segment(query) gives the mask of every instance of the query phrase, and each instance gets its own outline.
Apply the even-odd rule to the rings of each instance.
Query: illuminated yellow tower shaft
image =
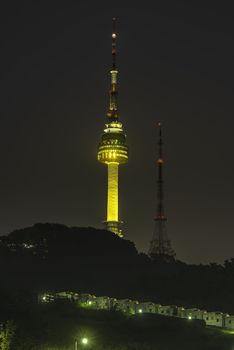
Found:
[[[107,223],[110,222],[119,222],[118,209],[118,170],[119,164],[117,163],[108,163],[108,183],[107,204]]]
[[[118,187],[119,165],[122,164],[127,163],[128,159],[128,148],[126,144],[126,136],[123,131],[122,124],[119,120],[118,116],[117,101],[117,81],[118,71],[116,67],[116,39],[117,35],[115,29],[115,19],[113,19],[112,46],[112,58],[111,81],[110,98],[109,109],[107,115],[107,121],[105,125],[104,132],[102,135],[98,150],[98,161],[106,165],[108,170],[107,207],[106,228],[121,237],[123,236],[122,231],[120,227],[122,222],[119,220],[118,195]]]

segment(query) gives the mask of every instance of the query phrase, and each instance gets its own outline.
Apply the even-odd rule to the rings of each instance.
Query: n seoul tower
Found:
[[[121,227],[121,221],[119,220],[118,205],[118,179],[119,165],[128,162],[128,148],[126,144],[126,136],[123,130],[122,124],[119,120],[119,115],[118,111],[117,98],[118,93],[117,84],[118,71],[116,63],[116,54],[117,56],[116,43],[117,36],[116,29],[116,19],[113,17],[112,46],[112,67],[110,71],[111,77],[111,87],[109,93],[109,108],[107,114],[106,122],[105,126],[98,149],[98,153],[97,160],[107,166],[108,177],[107,200],[107,208],[106,229],[123,238]]]

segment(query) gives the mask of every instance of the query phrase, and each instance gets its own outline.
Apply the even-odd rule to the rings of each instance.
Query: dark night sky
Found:
[[[101,222],[105,217],[106,168],[96,161],[97,146],[103,129],[108,102],[111,34],[111,18],[117,15],[119,36],[118,46],[119,52],[118,62],[120,74],[119,94],[120,116],[127,133],[130,150],[129,163],[120,168],[120,197],[121,215],[126,223],[126,237],[134,241],[138,249],[146,252],[153,229],[153,218],[156,205],[156,193],[155,180],[156,134],[155,125],[158,120],[163,121],[166,163],[166,210],[168,218],[168,231],[179,259],[189,262],[220,262],[233,256],[234,234],[233,209],[234,205],[233,128],[233,83],[234,79],[233,26],[233,12],[227,2],[167,1],[159,2],[153,1],[116,3],[100,1],[28,2],[9,2],[0,8],[1,43],[0,68],[1,117],[0,138],[1,165],[0,180],[0,231],[2,235],[14,229],[31,225],[37,222],[57,222],[69,225],[102,227]]]

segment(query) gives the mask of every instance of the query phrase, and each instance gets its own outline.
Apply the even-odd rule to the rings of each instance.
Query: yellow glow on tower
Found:
[[[118,168],[119,164],[117,163],[109,163],[108,166],[108,184],[107,213],[107,222],[112,221],[118,222]]]
[[[122,164],[127,163],[128,159],[128,148],[126,144],[126,136],[123,131],[122,124],[118,119],[117,96],[117,81],[118,71],[116,67],[116,41],[117,35],[115,29],[115,19],[113,19],[112,46],[112,58],[111,81],[110,98],[109,109],[107,115],[107,120],[98,150],[98,161],[107,165],[108,174],[107,203],[107,210],[106,225],[108,230],[122,237],[123,236],[122,231],[120,228],[121,221],[119,220],[118,195],[118,181],[119,165]]]

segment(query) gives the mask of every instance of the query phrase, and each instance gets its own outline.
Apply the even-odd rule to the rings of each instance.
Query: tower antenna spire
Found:
[[[158,203],[157,214],[156,219],[161,219],[166,220],[166,218],[164,212],[164,202],[163,183],[163,150],[162,131],[162,124],[160,121],[158,124],[159,133],[158,150],[158,158],[157,162],[158,166],[158,179],[157,184],[158,182],[157,195]]]
[[[117,54],[116,45],[117,34],[116,29],[116,19],[114,16],[112,19],[112,70],[115,70],[116,68],[116,58]]]
[[[112,67],[110,72],[111,74],[111,87],[109,93],[109,109],[107,115],[108,119],[112,121],[117,121],[118,119],[118,110],[117,99],[118,95],[117,86],[117,79],[118,73],[116,61],[117,55],[117,47],[116,43],[117,39],[116,22],[116,18],[114,16],[112,19]]]
[[[155,227],[152,240],[150,241],[149,255],[153,260],[160,259],[165,261],[169,261],[175,258],[175,253],[171,246],[171,242],[168,238],[166,228],[166,223],[167,219],[165,215],[164,206],[164,191],[163,168],[164,164],[163,153],[162,124],[161,121],[158,124],[158,149],[157,168],[158,172],[157,181],[157,210],[155,219]]]

